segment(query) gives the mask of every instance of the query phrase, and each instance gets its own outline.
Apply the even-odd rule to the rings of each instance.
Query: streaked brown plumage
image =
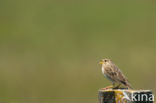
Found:
[[[102,59],[100,63],[101,65],[102,63],[102,72],[106,78],[110,80],[111,82],[112,80],[113,85],[116,83],[120,84],[118,86],[121,84],[122,84],[127,87],[131,89],[133,88],[131,86],[127,79],[116,65],[109,59]]]

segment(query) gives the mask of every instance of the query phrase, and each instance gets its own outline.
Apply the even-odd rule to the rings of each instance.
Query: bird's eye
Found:
[[[103,61],[107,62],[107,60],[105,60]]]

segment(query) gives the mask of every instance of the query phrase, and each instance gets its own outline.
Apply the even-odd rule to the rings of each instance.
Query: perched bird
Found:
[[[115,89],[119,88],[121,84],[125,86],[129,89],[133,89],[132,88],[130,84],[127,79],[116,65],[109,59],[102,59],[100,62],[101,65],[102,63],[102,72],[106,78],[110,80],[111,82],[112,80],[113,86],[114,90]],[[119,84],[115,87],[115,83]]]

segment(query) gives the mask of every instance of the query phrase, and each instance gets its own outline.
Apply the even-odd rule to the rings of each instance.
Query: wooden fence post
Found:
[[[152,91],[148,90],[136,90],[120,89],[108,89],[104,90],[100,89],[98,95],[99,103],[153,103],[154,101],[154,94],[153,96]]]

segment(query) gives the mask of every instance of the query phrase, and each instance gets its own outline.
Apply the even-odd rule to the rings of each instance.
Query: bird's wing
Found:
[[[113,69],[116,73],[117,74],[115,78],[116,78],[116,82],[117,81],[125,85],[125,86],[129,86],[127,87],[132,88],[126,77],[124,75],[116,65],[111,65],[114,67],[111,67],[115,69]]]
[[[126,78],[120,70],[116,65],[112,65],[111,69],[112,68],[114,68],[113,71],[114,69],[114,73],[115,71],[117,75],[116,74],[116,79],[120,82],[122,83],[122,82],[126,82],[128,80]],[[124,84],[125,83],[123,83],[123,84]]]
[[[126,85],[128,81],[127,80],[125,76],[124,76],[120,70],[119,68],[118,70],[118,67],[114,65],[109,66],[105,67],[105,74],[111,79],[116,82],[122,83],[122,84]]]

